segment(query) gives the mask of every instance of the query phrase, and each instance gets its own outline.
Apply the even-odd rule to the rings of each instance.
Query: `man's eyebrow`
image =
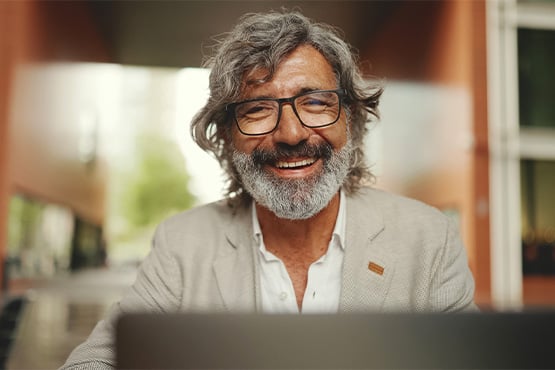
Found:
[[[263,94],[265,95],[255,95],[243,98],[245,99],[243,100],[262,99],[268,99],[285,98],[289,98],[290,96],[283,97],[277,97],[269,95]],[[302,94],[310,92],[322,90],[321,88],[305,87],[299,89],[292,95],[291,96],[296,96]]]
[[[297,91],[296,95],[302,94],[315,91],[322,90],[322,88],[304,87]]]

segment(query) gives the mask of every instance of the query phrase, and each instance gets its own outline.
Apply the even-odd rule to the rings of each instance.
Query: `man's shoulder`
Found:
[[[199,205],[170,216],[162,221],[161,226],[168,228],[178,227],[180,228],[186,225],[194,225],[198,224],[209,223],[213,226],[230,219],[235,215],[237,211],[231,207],[226,199],[222,199],[217,201],[205,204]]]
[[[370,212],[379,212],[385,219],[392,218],[399,220],[406,219],[413,220],[417,219],[428,220],[434,219],[444,223],[446,218],[445,214],[438,209],[419,200],[381,190],[374,188],[366,187],[360,189],[357,193],[347,197],[351,200],[351,204],[356,205],[357,209]]]
[[[414,199],[380,190],[374,189],[363,189],[360,193],[352,197],[346,212],[351,214],[350,221],[354,223],[360,232],[367,230],[380,230],[380,234],[384,240],[396,241],[392,244],[387,244],[387,248],[391,248],[397,252],[409,250],[413,253],[424,253],[424,251],[437,251],[445,247],[445,241],[450,233],[458,234],[458,230],[454,229],[455,226],[448,215],[436,208]]]

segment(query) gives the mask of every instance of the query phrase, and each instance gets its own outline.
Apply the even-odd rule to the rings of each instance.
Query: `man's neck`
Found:
[[[311,255],[315,257],[323,255],[332,236],[339,209],[340,199],[340,195],[338,191],[324,209],[309,219],[299,220],[292,220],[279,218],[272,212],[266,208],[255,203],[258,219],[264,239],[266,247],[272,252],[277,255],[294,250],[299,253],[301,248],[304,253]]]

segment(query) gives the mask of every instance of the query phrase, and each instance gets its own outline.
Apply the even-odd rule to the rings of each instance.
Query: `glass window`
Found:
[[[523,274],[546,274],[555,275],[555,191],[555,161],[521,160],[521,193],[523,260]]]
[[[519,84],[519,96],[520,126],[551,127],[555,128],[555,105],[552,100],[555,95],[555,47],[555,30],[525,29],[521,27],[518,31],[518,62]]]

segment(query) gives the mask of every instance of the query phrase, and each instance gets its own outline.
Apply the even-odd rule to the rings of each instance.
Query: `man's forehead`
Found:
[[[317,79],[327,79],[326,69],[330,74],[329,78],[335,79],[336,75],[331,64],[322,53],[311,45],[300,45],[283,56],[278,61],[274,66],[258,65],[246,70],[242,75],[241,88],[241,96],[248,90],[252,89],[270,82],[279,74],[283,79],[283,71],[301,71],[296,74],[304,76],[313,76]],[[309,86],[299,86],[299,89],[307,90],[313,87],[309,82]],[[312,79],[307,77],[307,81]],[[319,86],[314,86],[314,88],[319,88]]]

